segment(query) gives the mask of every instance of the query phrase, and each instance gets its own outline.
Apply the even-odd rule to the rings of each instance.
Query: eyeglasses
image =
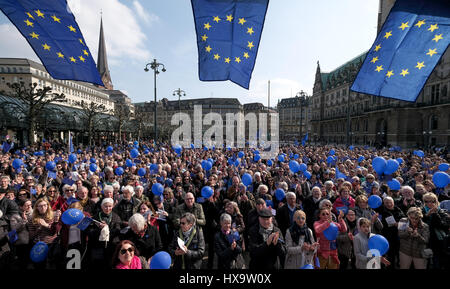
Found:
[[[128,250],[129,253],[133,253],[134,251],[135,250],[131,247],[127,248],[129,249],[121,249],[120,252],[123,256]]]
[[[48,190],[48,192],[56,192],[56,190]]]
[[[187,225],[187,223],[185,222],[180,222],[181,225]]]
[[[322,213],[321,216],[329,216],[331,214],[327,213]]]
[[[298,217],[298,220],[305,220],[307,218],[303,217]]]
[[[72,191],[73,192],[75,190],[71,189],[67,189],[67,191]]]

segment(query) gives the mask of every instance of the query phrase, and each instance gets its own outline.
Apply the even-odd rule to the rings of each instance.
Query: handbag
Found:
[[[428,248],[424,248],[426,249],[423,249],[422,253],[422,257],[426,259],[429,259],[433,257],[433,253],[432,249]]]

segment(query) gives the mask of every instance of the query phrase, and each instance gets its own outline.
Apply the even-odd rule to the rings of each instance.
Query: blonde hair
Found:
[[[34,205],[32,217],[32,223],[35,224],[39,224],[38,219],[42,218],[43,219],[48,223],[52,222],[54,217],[54,213],[53,212],[50,204],[47,198],[45,197],[43,198],[38,199]],[[47,204],[47,211],[42,215],[40,214],[38,209],[37,208],[40,203],[41,203],[44,202]]]
[[[417,217],[421,219],[423,218],[422,210],[418,207],[410,207],[407,212],[407,216],[410,217],[408,216],[413,216]]]
[[[294,212],[293,219],[295,220],[299,218],[300,216],[304,216],[306,219],[306,214],[305,212],[301,210],[298,210]]]
[[[361,225],[366,225],[370,227],[371,225],[371,221],[366,218],[363,217],[359,219],[358,222],[359,227],[363,226]]]
[[[430,200],[437,204],[438,208],[440,204],[438,201],[438,200],[437,196],[433,193],[427,193],[425,194],[424,194],[422,198],[425,203],[426,200]]]
[[[356,197],[355,202],[358,207],[359,205],[359,203],[363,201],[364,202],[368,201],[368,198],[364,195],[360,195]]]

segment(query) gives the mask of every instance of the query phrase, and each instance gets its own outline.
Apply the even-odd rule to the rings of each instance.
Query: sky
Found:
[[[211,82],[201,82],[198,77],[198,54],[191,0],[68,0],[69,5],[96,62],[97,56],[101,14],[103,19],[109,66],[114,89],[119,89],[128,95],[134,103],[154,100],[153,71],[144,72],[145,65],[155,59],[164,64],[167,71],[157,76],[157,99],[177,100],[179,96],[173,96],[173,92],[179,88],[186,92],[186,98],[237,98],[243,103],[260,102],[267,106],[268,82],[271,81],[271,106],[275,106],[279,99],[293,97],[302,90],[311,96],[318,61],[323,72],[329,72],[369,49],[376,37],[379,0],[270,0],[255,67],[253,72],[249,91],[229,81]],[[26,41],[4,15],[0,12],[0,57],[28,58],[40,62],[38,58]]]

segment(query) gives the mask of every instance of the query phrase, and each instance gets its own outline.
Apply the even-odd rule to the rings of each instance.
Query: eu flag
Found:
[[[33,49],[42,62],[48,72],[54,79],[67,80],[76,80],[93,83],[104,86],[88,47],[71,11],[70,10],[66,0],[0,0],[0,8],[3,12],[17,28]]]
[[[199,55],[199,78],[203,81],[220,81],[229,80],[249,90],[249,84],[256,60],[269,0],[191,0],[194,15]]]
[[[351,88],[352,91],[407,101],[414,102],[417,98],[433,70],[448,47],[450,42],[450,6],[448,0],[397,0],[366,58]]]

